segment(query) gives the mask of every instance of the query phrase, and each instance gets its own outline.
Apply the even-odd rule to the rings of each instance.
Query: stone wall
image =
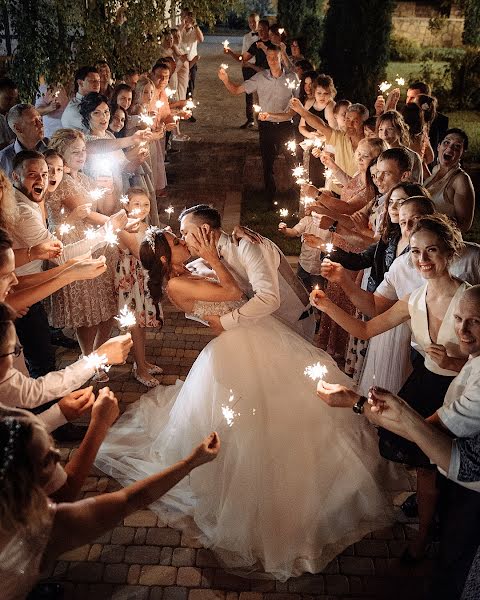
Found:
[[[462,35],[464,23],[464,18],[449,18],[445,21],[445,25],[441,30],[432,32],[428,29],[429,21],[429,17],[403,16],[398,16],[394,15],[392,20],[393,22],[393,34],[404,37],[416,42],[423,46],[457,47],[462,45]]]

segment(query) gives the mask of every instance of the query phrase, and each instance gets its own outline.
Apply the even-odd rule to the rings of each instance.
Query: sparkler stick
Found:
[[[293,156],[296,152],[297,144],[295,140],[290,140],[286,142],[285,145],[287,148],[292,154]]]
[[[285,208],[281,208],[279,211],[280,217],[284,218],[288,217],[289,213],[289,210]]]
[[[71,233],[70,232],[75,229],[75,226],[72,225],[67,223],[62,223],[59,227],[59,233],[62,238],[65,234]]]
[[[220,68],[224,69],[222,70],[227,70],[229,66],[228,64],[224,63],[223,62],[220,66]]]
[[[126,206],[129,202],[129,197],[127,195],[123,195],[119,198],[119,202],[124,206]]]
[[[94,200],[98,201],[99,200],[105,195],[108,190],[105,188],[96,188],[89,192],[90,197]]]
[[[119,241],[118,237],[114,231],[112,226],[111,223],[106,222],[105,227],[105,242],[111,246],[118,245]]]
[[[115,318],[118,323],[120,328],[126,331],[130,328],[136,326],[136,318],[134,313],[125,305],[120,311],[119,315]]]
[[[159,109],[163,107],[164,106],[164,102],[160,100],[157,100],[155,104],[156,108]]]
[[[382,95],[388,91],[392,86],[392,84],[387,81],[383,81],[379,86],[379,89],[382,94]]]
[[[279,28],[278,31],[278,32],[281,36],[284,32],[286,30],[283,28]]]
[[[93,240],[96,236],[97,230],[92,227],[88,227],[85,231],[85,238],[89,240]]]
[[[395,82],[400,86],[404,86],[405,84],[405,79],[403,77],[399,77],[397,73],[397,76]]]
[[[229,49],[229,44],[230,44],[228,40],[226,39],[225,41],[224,39],[223,46],[225,50]]]
[[[306,207],[310,205],[311,204],[315,203],[315,197],[305,196],[301,199],[301,203]]]
[[[254,112],[257,113],[257,114],[261,112],[261,110],[262,110],[260,105],[256,104],[254,104],[253,107]]]
[[[301,165],[296,165],[293,170],[292,168],[292,173],[295,178],[297,179],[302,178],[305,174],[306,176],[306,171],[304,167]]]
[[[100,355],[96,352],[84,357],[84,361],[85,360],[89,366],[94,368],[97,374],[100,370],[107,372],[110,370],[110,365],[108,365],[107,359],[106,355]]]
[[[170,222],[171,215],[174,213],[174,209],[173,205],[169,205],[165,210],[165,211],[168,215],[168,218]]]
[[[167,96],[167,98],[171,98],[175,95],[176,91],[176,89],[172,89],[168,87],[165,90],[165,92]]]
[[[142,212],[140,208],[135,208],[130,211],[129,216],[134,217],[135,217],[141,213]]]
[[[139,117],[140,121],[145,124],[149,127],[152,127],[154,123],[154,117],[145,114],[141,114]]]
[[[185,107],[186,109],[191,111],[192,110],[195,108],[196,108],[196,106],[194,102],[190,97],[186,102]],[[228,65],[227,66],[228,68]]]

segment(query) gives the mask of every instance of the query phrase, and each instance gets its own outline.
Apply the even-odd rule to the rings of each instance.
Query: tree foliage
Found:
[[[461,4],[464,10],[464,28],[462,36],[462,40],[465,45],[480,46],[480,2],[477,0],[462,0]]]
[[[10,28],[16,37],[17,43],[10,70],[12,76],[17,83],[23,99],[32,100],[36,92],[40,76],[44,76],[49,83],[61,82],[68,83],[76,67],[94,63],[101,58],[107,60],[116,75],[121,75],[132,66],[144,71],[152,66],[158,56],[158,41],[165,28],[175,23],[182,6],[195,11],[197,21],[211,27],[219,17],[224,16],[236,0],[140,0],[90,0],[86,1],[72,0],[0,0],[0,8],[6,9],[10,23]],[[168,4],[169,12],[165,12]]]
[[[388,61],[388,52],[392,23],[393,0],[357,0],[353,2],[346,0],[330,0],[324,24],[323,63],[323,70],[333,77],[338,93],[338,97],[345,97],[370,106],[378,93],[378,85],[385,76],[385,71]]]
[[[323,28],[323,15],[322,10],[323,4],[323,0],[296,0],[296,3],[289,0],[278,0],[278,21],[287,31],[289,37],[298,37],[303,38],[304,42],[306,58],[318,65],[320,61],[320,51],[322,42]]]

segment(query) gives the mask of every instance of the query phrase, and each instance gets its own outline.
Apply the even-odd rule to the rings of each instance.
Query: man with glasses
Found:
[[[75,75],[75,97],[70,101],[62,115],[62,126],[65,128],[73,128],[88,133],[82,122],[82,118],[79,111],[79,106],[84,96],[91,92],[99,93],[101,82],[100,75],[96,67],[85,66],[78,69]]]

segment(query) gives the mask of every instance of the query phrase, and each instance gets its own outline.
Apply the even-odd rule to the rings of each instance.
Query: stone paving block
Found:
[[[250,588],[252,592],[273,592],[275,589],[275,580],[270,580],[264,579],[266,580],[251,580],[250,583],[251,587]]]
[[[157,515],[149,510],[142,510],[134,513],[130,515],[124,519],[124,525],[134,527],[154,527],[157,522]]]
[[[60,560],[69,561],[83,561],[87,559],[90,549],[90,545],[87,544],[74,549],[64,553],[59,557]]]
[[[125,562],[135,564],[158,564],[159,559],[160,555],[160,550],[158,546],[127,546],[125,553]]]
[[[164,593],[164,588],[163,588],[159,586],[154,586],[150,588],[149,599],[150,600],[162,600]]]
[[[150,545],[169,546],[179,546],[181,538],[181,533],[178,531],[168,527],[162,527],[160,528],[151,528],[147,530],[146,543]]]
[[[96,584],[92,584],[88,586],[88,595],[85,597],[89,600],[106,600],[111,598],[114,589],[114,585],[103,583],[98,583]]]
[[[226,596],[226,600],[238,600],[238,593],[234,592],[227,592]]]
[[[288,582],[284,582],[276,581],[275,584],[275,590],[278,592],[288,592]]]
[[[207,549],[201,548],[197,550],[196,561],[196,565],[202,567],[214,567],[218,566],[218,562],[215,557],[212,551]]]
[[[264,600],[301,600],[301,596],[299,594],[279,593],[267,593],[265,594],[264,595]]]
[[[194,566],[195,564],[196,550],[192,548],[176,548],[173,550],[172,563],[173,566]]]
[[[349,584],[348,579],[345,575],[335,574],[327,574],[325,577],[326,590],[328,594],[345,594],[349,592]]]
[[[105,545],[102,550],[100,560],[107,563],[118,563],[123,561],[125,554],[125,547],[121,545]]]
[[[292,578],[288,583],[288,589],[290,592],[317,594],[323,593],[325,590],[325,584],[324,579],[322,575],[307,575],[296,578]]]
[[[104,569],[104,564],[97,562],[72,562],[68,574],[68,579],[71,581],[81,583],[93,583],[101,581]]]
[[[360,557],[340,557],[339,560],[341,573],[349,575],[366,575],[374,573],[374,564],[372,558]]]
[[[128,545],[132,543],[134,539],[135,535],[135,528],[131,527],[117,527],[112,531],[111,544],[123,544]]]
[[[144,586],[120,586],[115,588],[111,597],[111,600],[148,600],[150,589]]]
[[[138,528],[135,533],[134,540],[134,544],[138,545],[146,543],[145,542],[147,529],[143,527],[142,528]]]
[[[181,546],[184,547],[194,548],[198,549],[202,547],[201,543],[196,539],[190,536],[185,532],[182,533],[181,542]]]
[[[204,588],[208,588],[212,586],[213,584],[216,569],[212,568],[203,568],[202,571],[201,587]]]
[[[214,583],[214,587],[219,589],[223,589],[239,591],[248,591],[250,588],[249,580],[245,578],[236,576],[232,574],[226,572],[220,569],[215,571]]]
[[[260,592],[240,592],[239,600],[263,600],[263,594]]]
[[[106,544],[110,543],[111,538],[112,534],[112,531],[109,531],[107,532],[95,540],[94,539],[94,543],[102,544]]]
[[[187,566],[179,567],[177,575],[177,585],[188,587],[199,587],[201,583],[201,569],[194,567]]]
[[[66,575],[70,566],[68,562],[64,561],[58,561],[52,570],[48,575],[51,576],[56,579],[63,579]]]
[[[100,544],[93,544],[90,549],[88,556],[88,561],[98,561],[100,558],[103,546]]]
[[[139,580],[140,584],[147,585],[172,585],[176,582],[177,570],[175,567],[168,566],[150,565],[142,567]]]
[[[130,565],[127,577],[127,582],[131,585],[139,583],[139,579],[141,571],[141,565]]]
[[[173,549],[168,547],[162,547],[161,550],[160,555],[159,564],[167,566],[172,564]]]
[[[124,583],[127,581],[127,577],[129,566],[123,563],[117,564],[108,564],[106,565],[103,577],[103,581],[107,583]]]
[[[355,544],[355,555],[362,557],[382,557],[386,558],[389,554],[389,546],[391,542],[387,545],[387,542],[383,540],[376,540],[373,539],[369,540],[362,540]]]
[[[188,596],[188,589],[184,587],[176,586],[168,587],[163,588],[163,596],[162,600],[187,600]]]
[[[339,573],[339,563],[337,558],[335,558],[327,565],[326,565],[322,571],[322,573],[327,574],[335,574]]]
[[[188,600],[225,600],[225,593],[224,591],[208,589],[194,589],[189,592]]]

